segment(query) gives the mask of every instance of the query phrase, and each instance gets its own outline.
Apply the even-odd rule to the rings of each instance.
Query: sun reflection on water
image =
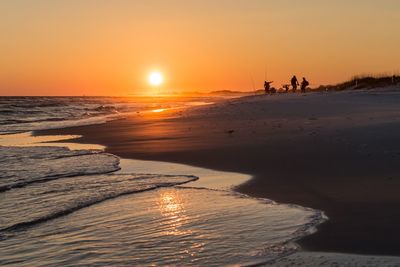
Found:
[[[178,190],[168,190],[160,192],[158,200],[159,210],[164,220],[160,223],[162,228],[164,228],[163,235],[173,237],[171,236],[178,237],[177,242],[182,243],[179,245],[183,248],[176,254],[187,254],[194,257],[205,249],[206,243],[195,239],[194,236],[198,236],[200,230],[192,224],[196,224],[196,216],[189,216],[190,212],[186,209],[190,206],[190,199]]]
[[[183,235],[190,234],[193,232],[190,230],[183,230],[182,227],[189,222],[190,218],[187,215],[185,209],[185,202],[180,193],[174,190],[166,191],[161,193],[159,197],[159,209],[161,214],[165,219],[162,224],[166,229],[165,234],[170,235]]]

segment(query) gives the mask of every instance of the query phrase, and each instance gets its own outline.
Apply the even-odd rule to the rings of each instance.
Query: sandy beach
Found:
[[[400,222],[400,213],[397,207],[400,203],[398,191],[400,184],[398,163],[400,156],[400,144],[397,139],[400,134],[400,97],[399,88],[394,87],[383,90],[355,91],[265,96],[260,95],[228,100],[212,105],[170,111],[138,113],[125,119],[109,122],[105,124],[52,130],[38,131],[34,135],[49,135],[68,134],[83,136],[75,142],[106,145],[106,151],[124,158],[165,161],[185,164],[219,170],[246,173],[253,177],[250,181],[235,189],[252,196],[267,198],[282,203],[292,203],[321,210],[329,217],[329,221],[320,226],[317,233],[303,238],[299,243],[303,250],[310,251],[400,256],[397,244],[400,234],[397,226]]]

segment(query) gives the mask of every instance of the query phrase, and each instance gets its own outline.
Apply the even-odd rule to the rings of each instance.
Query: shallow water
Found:
[[[112,120],[118,119],[130,114],[134,114],[146,111],[153,111],[179,108],[210,104],[217,100],[221,97],[181,97],[177,98],[169,97],[4,97],[0,96],[0,134],[18,133],[36,130],[70,127],[83,125],[100,124]]]
[[[287,242],[302,235],[309,228],[305,225],[316,216],[313,211],[275,204],[234,195],[230,192],[182,188],[165,188],[131,195],[104,202],[46,222],[39,226],[21,232],[17,235],[0,242],[0,248],[2,252],[2,264],[17,263],[21,266],[32,266],[40,262],[43,266],[76,265],[101,265],[110,266],[149,265],[153,264],[160,265],[170,264],[185,265],[223,265],[254,262],[276,257],[293,249]]]

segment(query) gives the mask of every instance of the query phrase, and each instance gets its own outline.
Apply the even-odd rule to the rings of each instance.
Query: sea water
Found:
[[[70,127],[83,125],[98,124],[123,117],[129,114],[151,110],[161,110],[170,109],[187,106],[194,106],[208,104],[225,97],[192,97],[170,98],[166,99],[161,97],[0,97],[0,134],[23,132],[35,130]]]
[[[120,159],[116,155],[107,154],[96,146],[76,147],[67,143],[60,147],[38,143],[29,133],[0,136],[0,212],[0,265],[29,266],[142,266],[157,265],[202,266],[243,265],[267,262],[291,253],[296,250],[295,240],[314,231],[316,226],[325,219],[322,212],[294,205],[279,204],[267,199],[257,199],[234,192],[231,188],[251,178],[244,174],[221,172],[178,164]],[[6,132],[19,132],[29,126],[12,126],[18,116],[14,114],[13,123],[6,124],[3,115],[3,125],[7,126]],[[54,127],[44,120],[33,127]],[[64,139],[69,137],[48,137],[47,140]]]

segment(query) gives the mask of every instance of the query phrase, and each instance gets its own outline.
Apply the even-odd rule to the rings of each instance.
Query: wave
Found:
[[[1,121],[0,124],[4,125],[13,124],[33,123],[44,122],[60,121],[64,121],[68,119],[61,117],[51,117],[49,118],[37,118],[19,119],[9,119]]]
[[[56,147],[0,147],[0,168],[2,171],[0,174],[0,193],[15,188],[20,188],[33,183],[40,183],[57,179],[61,177],[70,177],[84,175],[102,174],[116,171],[120,169],[119,164],[119,157],[96,150],[69,150],[68,148]]]
[[[112,120],[118,119],[130,114],[143,111],[190,106],[211,103],[210,98],[190,98],[178,100],[176,102],[166,101],[162,99],[122,97],[0,97],[0,126],[1,124],[0,134],[17,133],[39,130],[70,127],[103,123]]]
[[[13,124],[8,124],[1,127],[0,134],[6,134],[19,133],[33,131],[64,128],[89,125],[100,124],[107,122],[107,121],[119,119],[124,117],[124,114],[110,114],[112,115],[96,116],[77,119],[68,119],[52,121],[51,120],[47,120],[36,122],[19,123]]]
[[[3,240],[5,234],[23,229],[66,215],[83,208],[111,199],[124,195],[136,193],[155,189],[161,187],[166,187],[183,184],[198,179],[194,176],[150,175],[152,174],[144,175],[126,174],[122,175],[112,174],[105,175],[78,176],[71,178],[62,178],[41,184],[32,184],[23,188],[6,192],[1,195],[3,199],[0,205],[0,232],[3,233]]]
[[[100,105],[100,106],[93,108],[89,109],[91,108],[86,108],[85,110],[90,111],[105,112],[107,113],[112,112],[110,113],[114,112],[117,112],[117,107],[115,106],[108,106]]]
[[[123,113],[136,111],[142,105],[125,99],[118,99],[106,97],[49,97],[0,97],[0,125],[2,125],[1,133],[16,133],[36,130],[67,127],[81,125],[103,123],[111,119],[115,119]]]
[[[183,184],[198,179],[193,176],[187,176],[139,174],[111,174],[120,169],[118,157],[99,150],[73,150],[63,147],[43,147],[0,147],[0,190],[2,200],[0,204],[0,232],[9,232],[24,228],[62,216],[103,201],[123,195],[141,192],[161,187]]]

